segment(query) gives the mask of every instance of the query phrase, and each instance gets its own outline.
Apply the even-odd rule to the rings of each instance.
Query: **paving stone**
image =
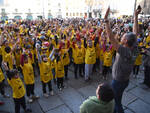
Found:
[[[63,103],[57,95],[53,96],[51,96],[48,98],[43,97],[38,100],[39,103],[43,111],[46,112],[52,109],[53,109],[58,106],[62,105]]]
[[[74,113],[79,113],[79,107],[82,103],[84,100],[84,98],[74,89],[70,87],[66,89],[60,94],[59,95],[64,102],[66,104],[68,105],[66,106],[69,106],[70,110],[71,108]]]
[[[67,84],[67,86],[70,86],[76,89],[78,89],[82,87],[84,87],[90,84],[92,82],[85,82],[83,78],[74,79],[73,77],[73,79],[68,81]]]
[[[142,101],[142,100],[139,99],[129,105],[128,107],[134,111],[136,113],[150,113],[150,109],[149,105]]]
[[[142,89],[138,87],[136,88],[135,88],[129,92],[136,96],[140,98],[144,101],[150,104],[150,92],[146,90]]]
[[[86,98],[88,98],[90,96],[95,96],[96,94],[96,88],[94,86],[90,85],[89,86],[83,87],[77,90]]]
[[[32,104],[28,105],[29,107],[32,111],[32,113],[43,113],[43,112],[39,103],[37,102],[39,101],[34,101]]]
[[[136,87],[137,87],[137,85],[132,83],[131,81],[128,86],[125,90],[127,92],[131,90]]]
[[[13,99],[11,98],[4,98],[6,99],[2,98],[1,101],[5,102],[5,104],[1,106],[0,107],[0,113],[3,112],[10,113],[14,113],[15,111],[14,102],[13,104]]]
[[[54,109],[47,112],[45,113],[72,113],[69,108],[64,105],[62,105]]]
[[[133,102],[137,99],[137,97],[130,93],[128,93],[124,92],[122,100],[123,105],[126,106],[127,106]]]
[[[126,108],[125,113],[134,113],[128,109],[127,110]]]

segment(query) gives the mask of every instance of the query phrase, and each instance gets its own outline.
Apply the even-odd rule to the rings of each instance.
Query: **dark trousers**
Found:
[[[77,77],[77,73],[79,70],[79,75],[82,76],[82,72],[84,75],[84,64],[74,64],[74,73],[75,77]]]
[[[20,113],[20,106],[22,106],[25,111],[26,109],[25,97],[23,95],[23,97],[18,99],[14,98],[15,108],[15,113]]]
[[[28,84],[30,85],[26,85],[26,92],[28,97],[31,97],[29,96],[34,95],[34,84]]]
[[[139,71],[139,67],[141,66],[138,65],[134,65],[133,69],[133,73],[134,75],[138,75]]]
[[[0,92],[3,96],[5,94],[4,87],[5,86],[4,79],[1,83],[0,81]]]
[[[150,66],[145,66],[144,77],[144,84],[146,84],[150,89]]]
[[[103,67],[103,73],[102,73],[105,78],[107,74],[110,70],[110,67],[104,66]]]
[[[64,65],[65,77],[66,78],[68,78],[68,65],[66,65],[65,67]]]
[[[128,85],[129,83],[129,81],[123,82],[118,81],[116,80],[112,80],[112,87],[114,92],[115,102],[115,108],[114,113],[124,113],[124,111],[121,103],[122,99],[122,96],[125,89]]]
[[[63,85],[63,77],[60,78],[57,78],[57,85],[58,89],[61,88],[65,87]]]
[[[48,85],[49,91],[49,92],[52,91],[52,85],[50,80],[48,83],[46,83],[42,82],[42,87],[43,93],[46,93],[46,85]]]
[[[56,84],[55,73],[55,68],[53,68],[52,71],[53,76],[54,84]]]
[[[98,59],[96,59],[96,62],[93,66],[93,72],[96,72],[96,69],[99,69],[100,60]]]

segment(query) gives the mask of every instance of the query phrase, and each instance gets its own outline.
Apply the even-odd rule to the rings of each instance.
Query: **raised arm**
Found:
[[[138,33],[138,16],[141,11],[141,9],[140,4],[136,10],[135,9],[134,15],[134,19],[133,32],[134,33],[135,33],[137,37]]]
[[[41,63],[42,61],[42,60],[39,50],[37,50],[38,62]]]
[[[115,50],[118,51],[119,45],[118,41],[116,40],[114,34],[112,32],[108,18],[109,13],[110,11],[110,7],[109,7],[106,12],[104,19],[106,24],[106,31],[110,41]]]
[[[55,49],[54,47],[50,55],[49,56],[50,60],[53,61],[54,59],[54,55],[53,57]]]

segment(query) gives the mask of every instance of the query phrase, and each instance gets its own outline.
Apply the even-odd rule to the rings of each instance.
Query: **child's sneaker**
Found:
[[[32,98],[28,98],[27,101],[28,103],[32,103],[33,101],[33,99]]]
[[[37,95],[32,95],[32,99],[38,99],[40,97]]]
[[[62,88],[59,88],[59,91],[62,91]]]
[[[10,96],[5,94],[2,96],[5,98],[10,98]]]
[[[44,95],[44,97],[48,98],[49,96],[50,95],[46,93],[42,94]]]
[[[32,112],[32,110],[30,109],[26,109],[25,112],[26,113]]]
[[[51,96],[54,96],[54,92],[52,90],[50,93]]]

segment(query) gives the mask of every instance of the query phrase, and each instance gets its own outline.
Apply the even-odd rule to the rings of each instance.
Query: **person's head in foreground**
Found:
[[[98,86],[98,87],[96,91],[96,95],[98,99],[103,101],[106,102],[110,102],[112,99],[113,101],[114,95],[113,91],[111,87],[108,83],[104,83],[99,85]]]
[[[104,83],[97,86],[99,87],[96,89],[96,96],[91,97],[83,102],[83,103],[80,107],[80,113],[113,113],[114,109],[114,95],[113,91],[111,87],[108,83]]]
[[[136,44],[136,35],[134,33],[130,32],[131,33],[125,33],[121,39],[121,44],[124,46],[131,48]]]

